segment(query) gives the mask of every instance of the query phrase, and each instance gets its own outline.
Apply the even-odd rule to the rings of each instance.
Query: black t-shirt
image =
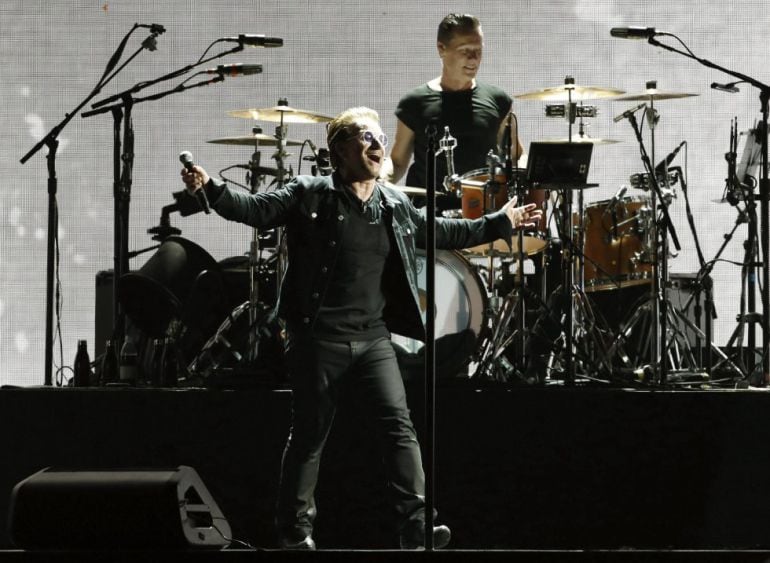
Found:
[[[424,84],[407,93],[400,101],[394,114],[415,133],[413,162],[408,171],[406,182],[409,186],[424,187],[425,182],[427,139],[426,128],[431,121],[436,124],[439,138],[444,135],[444,126],[449,126],[451,135],[457,139],[457,146],[454,152],[455,172],[461,175],[469,171],[487,167],[486,157],[490,149],[497,151],[497,135],[502,122],[512,107],[512,98],[500,88],[477,82],[473,89],[461,91],[436,91]],[[447,173],[444,155],[437,159],[436,179],[439,186]]]
[[[382,221],[379,189],[375,189],[373,196],[365,205],[344,188],[339,188],[345,191],[345,201],[348,208],[348,223],[343,232],[337,259],[326,295],[321,305],[313,333],[315,337],[335,341],[366,340],[389,335],[383,316],[385,301],[383,290],[383,275],[391,246],[386,227]]]

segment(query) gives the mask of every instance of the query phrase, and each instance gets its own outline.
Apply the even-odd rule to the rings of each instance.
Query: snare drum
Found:
[[[462,194],[462,218],[475,219],[489,212],[498,210],[504,206],[509,199],[504,174],[498,174],[495,178],[497,192],[493,195],[487,194],[487,206],[484,205],[485,189],[489,176],[487,169],[477,169],[468,172],[461,177]],[[546,233],[546,218],[544,213],[539,224],[535,229],[526,231],[523,239],[523,247],[525,255],[533,255],[542,251],[547,246]],[[505,240],[497,240],[490,244],[481,245],[467,249],[470,254],[485,255],[491,254],[507,256],[518,253],[518,235],[513,235],[510,248]],[[528,189],[523,201],[516,204],[521,205],[536,203],[541,210],[547,196],[545,190]],[[522,180],[525,172],[523,169],[515,169],[514,173]]]
[[[619,199],[613,210],[609,208],[612,200],[596,202],[587,206],[584,213],[585,242],[584,247],[584,279],[586,292],[607,290],[652,283],[652,265],[648,259],[650,253],[646,245],[647,222],[646,218],[649,212],[648,199],[641,197]]]
[[[435,337],[438,338],[471,329],[475,333],[477,343],[485,323],[487,312],[487,294],[481,279],[473,266],[458,252],[437,249],[436,254],[435,285]],[[425,273],[426,259],[424,250],[417,248],[418,286],[421,310],[424,321],[427,306],[425,298],[426,277]],[[416,353],[424,346],[421,342],[394,334],[391,339],[410,353]],[[470,361],[470,357],[466,357],[460,366],[455,366],[458,371]]]

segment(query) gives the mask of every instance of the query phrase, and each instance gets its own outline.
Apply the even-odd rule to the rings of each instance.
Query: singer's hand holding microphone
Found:
[[[194,164],[192,153],[185,151],[179,154],[179,160],[183,163],[184,167],[181,171],[182,179],[186,187],[188,193],[197,199],[205,213],[211,213],[208,199],[203,188],[209,181],[210,178],[206,171],[201,167]]]

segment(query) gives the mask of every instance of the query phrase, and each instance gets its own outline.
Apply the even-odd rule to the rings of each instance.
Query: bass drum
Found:
[[[436,255],[435,286],[436,284],[435,324],[437,377],[455,377],[470,361],[472,355],[476,350],[480,335],[486,325],[487,311],[487,294],[480,277],[474,267],[460,254],[454,251],[437,250]],[[395,334],[391,337],[403,369],[406,364],[412,372],[421,370],[424,346],[422,342]],[[424,250],[417,249],[418,286],[421,308],[424,321],[427,307],[425,294],[426,278],[426,259]]]

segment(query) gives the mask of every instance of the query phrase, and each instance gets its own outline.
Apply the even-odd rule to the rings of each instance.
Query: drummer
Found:
[[[451,13],[442,20],[438,27],[437,48],[442,65],[441,75],[417,87],[401,98],[396,109],[397,125],[393,147],[383,166],[382,178],[393,183],[398,182],[407,170],[406,185],[424,188],[426,179],[426,152],[428,140],[426,129],[430,123],[435,124],[439,136],[443,135],[445,126],[449,126],[451,135],[457,139],[457,149],[454,153],[456,173],[460,175],[474,169],[488,168],[487,155],[491,149],[498,154],[502,152],[498,147],[506,147],[503,137],[512,105],[512,98],[498,87],[477,81],[476,77],[481,64],[483,49],[483,34],[479,18],[468,14]],[[514,115],[511,130],[511,158],[515,166],[524,149],[517,136],[517,123]],[[460,199],[452,196],[438,199],[437,206],[439,210],[460,208]],[[447,175],[445,158],[437,158],[436,178],[439,182]]]

